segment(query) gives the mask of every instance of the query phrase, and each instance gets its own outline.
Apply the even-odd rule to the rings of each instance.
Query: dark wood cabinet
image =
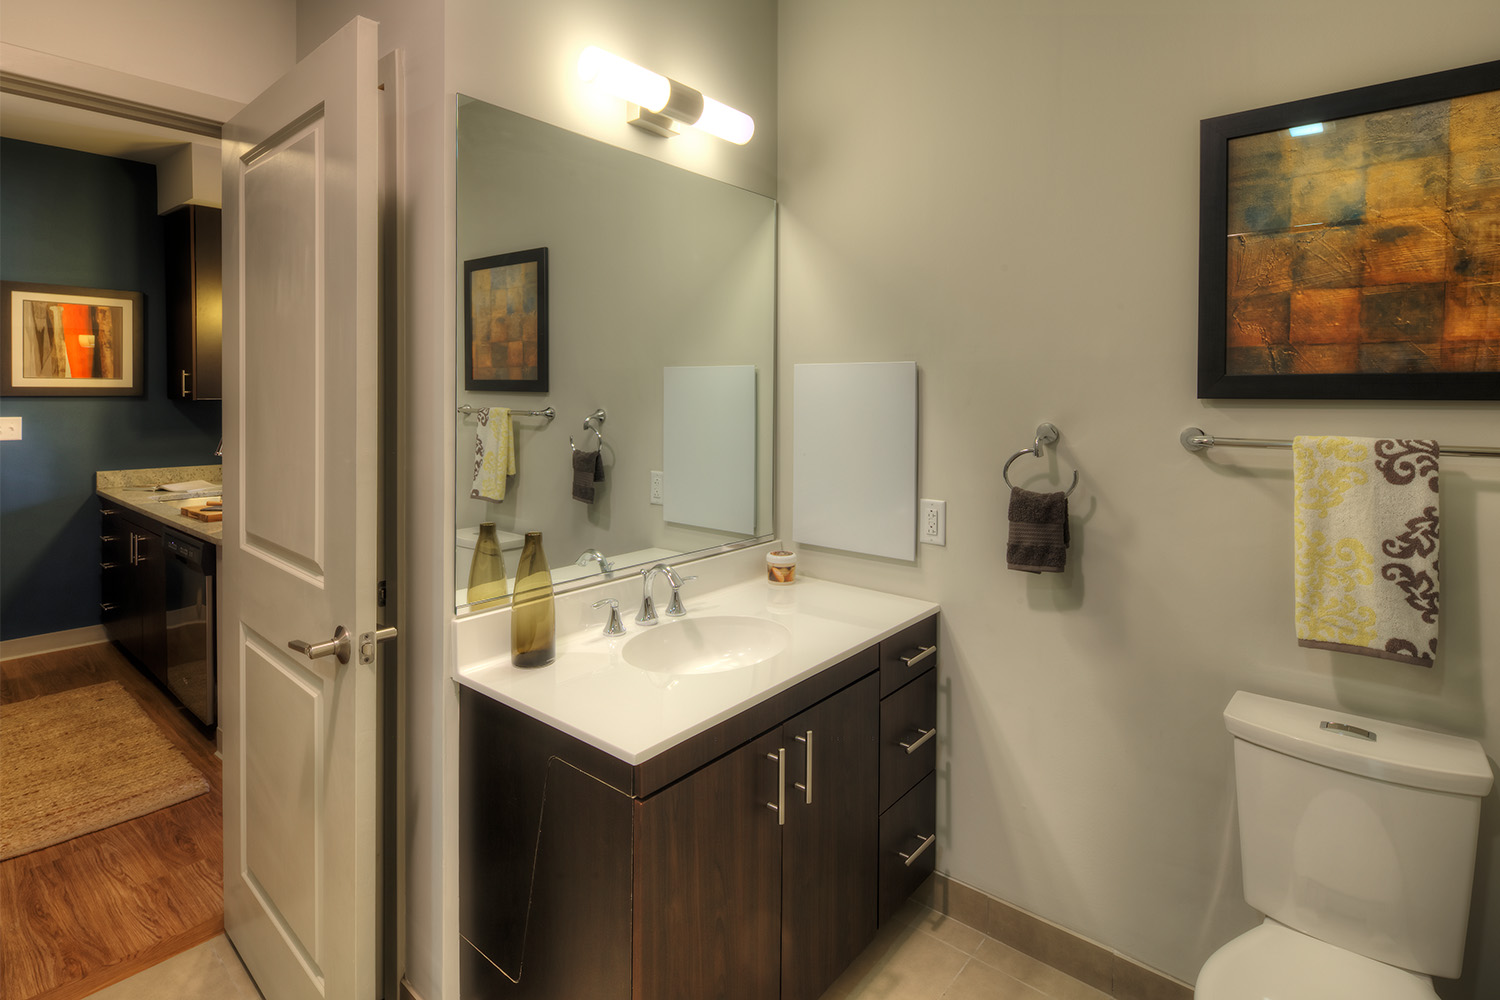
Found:
[[[910,651],[906,632],[835,665],[647,761],[631,765],[467,687],[460,687],[460,994],[463,1000],[596,1000],[816,1000],[868,944],[889,906],[899,905],[932,869],[931,843],[907,866],[906,826],[933,831],[935,778],[928,755],[925,778],[903,762],[906,787],[897,805],[883,811],[885,705],[881,699],[887,645],[905,644],[891,656]],[[935,683],[935,655],[927,654],[910,684]],[[885,875],[886,853],[897,859],[901,876]],[[923,624],[935,644],[935,618]]]
[[[201,206],[183,206],[164,216],[166,255],[166,291],[170,337],[169,391],[174,398],[194,400],[217,400],[222,398],[222,288],[221,209]]]
[[[872,939],[876,930],[876,825],[870,821],[877,811],[877,755],[872,751],[877,737],[878,679],[872,674],[787,722],[780,736],[787,754],[785,825],[782,832],[781,1000],[816,1000]]]
[[[161,531],[116,509],[106,506],[101,508],[101,620],[108,636],[162,682],[166,682],[167,651],[165,569]]]

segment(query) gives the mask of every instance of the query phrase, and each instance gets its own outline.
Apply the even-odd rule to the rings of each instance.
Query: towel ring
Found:
[[[1056,443],[1060,436],[1058,429],[1052,423],[1042,423],[1037,427],[1035,440],[1033,446],[1016,452],[1002,466],[1002,478],[1007,486],[1013,489],[1017,488],[1008,479],[1008,470],[1013,462],[1025,455],[1041,457],[1043,445]],[[1064,493],[1065,497],[1070,496],[1078,484],[1080,474],[1074,469],[1071,484]]]
[[[583,428],[596,434],[598,450],[602,450],[603,441],[600,429],[593,426],[590,421],[596,421],[601,424],[606,420],[606,411],[601,407],[584,418]],[[571,435],[569,441],[571,450],[575,452],[579,451]]]

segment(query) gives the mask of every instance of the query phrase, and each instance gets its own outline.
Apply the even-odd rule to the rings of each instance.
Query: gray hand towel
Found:
[[[589,451],[575,450],[572,457],[573,471],[572,495],[574,499],[590,504],[595,501],[597,492],[594,483],[602,482],[604,478],[601,452],[597,450]]]
[[[1069,537],[1067,500],[1064,492],[1038,493],[1013,487],[1009,503],[1009,532],[1006,551],[1008,569],[1035,573],[1064,571]]]

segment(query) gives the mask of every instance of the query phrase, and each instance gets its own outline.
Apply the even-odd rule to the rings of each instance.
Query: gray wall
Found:
[[[888,0],[791,0],[780,5],[780,356],[782,441],[791,433],[788,385],[796,362],[915,359],[921,367],[920,495],[948,500],[947,548],[921,547],[915,566],[816,551],[803,553],[806,573],[941,601],[944,644],[939,869],[1189,982],[1211,951],[1258,920],[1240,896],[1230,744],[1219,715],[1235,689],[1247,689],[1469,735],[1500,756],[1500,467],[1492,460],[1444,460],[1443,655],[1434,670],[1296,647],[1292,627],[1289,455],[1224,449],[1204,459],[1179,447],[1178,431],[1196,424],[1219,436],[1288,437],[1299,432],[1430,437],[1456,444],[1500,445],[1500,407],[1493,403],[1198,402],[1195,390],[1199,119],[1495,59],[1500,7],[1489,0],[1441,0],[1417,9],[1396,0],[1270,0],[1252,6],[1187,0],[906,4]],[[1062,429],[1061,454],[1012,468],[1035,488],[1079,468],[1068,573],[1041,578],[1003,570],[1005,499],[998,466],[1047,419]],[[1441,986],[1446,997],[1500,996],[1500,807],[1486,802],[1465,981]],[[778,460],[780,529],[789,534],[790,454]]]

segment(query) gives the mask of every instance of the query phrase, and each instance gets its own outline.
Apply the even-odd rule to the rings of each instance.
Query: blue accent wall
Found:
[[[0,279],[142,292],[144,297],[145,393],[143,397],[0,397],[0,415],[23,417],[23,440],[0,442],[0,638],[9,639],[99,624],[99,526],[94,479],[97,470],[212,464],[221,433],[221,403],[169,399],[163,225],[157,213],[155,166],[8,139],[0,139]]]

